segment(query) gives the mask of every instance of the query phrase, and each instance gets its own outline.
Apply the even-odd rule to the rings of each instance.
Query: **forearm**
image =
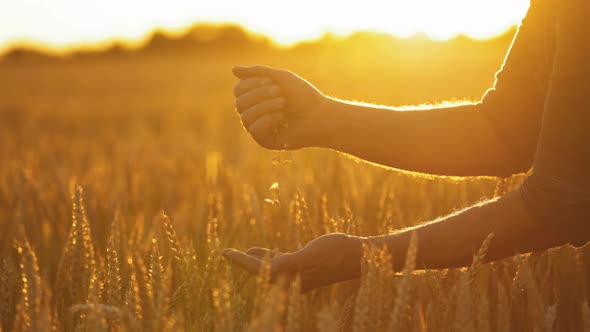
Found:
[[[467,209],[460,212],[438,220],[393,234],[366,238],[369,243],[379,246],[386,245],[392,254],[394,269],[399,271],[403,267],[404,259],[410,240],[412,232],[417,232],[418,248],[416,260],[417,268],[426,268],[430,269],[462,267],[470,265],[474,254],[476,253],[484,240],[490,233],[495,233],[485,258],[489,262],[519,253],[532,252],[564,244],[565,240],[548,228],[541,227],[532,220],[519,192],[515,191],[497,199]]]
[[[443,175],[468,176],[486,175],[495,176],[507,176],[513,173],[511,156],[499,139],[484,115],[479,112],[477,105],[472,104],[433,109],[408,111],[354,104],[333,99],[329,99],[324,108],[325,115],[321,125],[321,133],[316,141],[317,146],[337,150],[371,162],[395,168],[424,173]]]

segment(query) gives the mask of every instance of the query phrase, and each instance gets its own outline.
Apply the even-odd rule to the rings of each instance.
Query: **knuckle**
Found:
[[[245,111],[247,106],[247,101],[244,96],[239,98],[237,98],[235,104],[236,104],[236,108],[241,112],[241,111]]]
[[[343,242],[343,241],[347,241],[349,237],[346,234],[342,233],[331,233],[327,235],[326,236],[326,237],[334,241]]]
[[[251,122],[250,118],[247,114],[245,115],[241,115],[241,120],[245,128],[249,130],[250,131],[252,131],[253,128],[251,128],[252,123]]]
[[[282,75],[285,77],[292,77],[296,76],[292,71],[286,70],[282,70]]]
[[[253,70],[258,72],[267,70],[268,68],[264,66],[260,65],[256,65],[252,68]]]
[[[281,108],[285,106],[286,102],[286,101],[283,97],[275,99],[275,103],[274,103],[277,108]]]
[[[268,97],[272,97],[276,96],[280,94],[280,90],[279,86],[275,85],[273,85],[269,87],[266,92]]]

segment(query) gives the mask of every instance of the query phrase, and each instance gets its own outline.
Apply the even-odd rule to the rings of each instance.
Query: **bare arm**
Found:
[[[264,248],[251,248],[246,253],[232,249],[225,250],[223,255],[252,273],[257,273],[262,265],[262,256],[271,255],[271,271],[275,277],[282,275],[300,274],[302,282],[302,290],[305,291],[337,282],[359,277],[361,273],[360,261],[363,254],[362,243],[365,242],[378,247],[386,246],[392,254],[393,269],[398,271],[402,269],[405,255],[413,232],[417,233],[418,247],[416,260],[417,268],[424,269],[450,268],[468,266],[484,240],[491,232],[495,235],[488,250],[486,261],[495,260],[519,253],[533,252],[566,243],[566,241],[548,227],[541,227],[530,217],[519,192],[515,191],[505,196],[428,223],[391,234],[372,237],[359,237],[336,233],[324,235],[310,242],[303,248],[292,253],[278,254]]]
[[[328,107],[325,139],[320,141],[321,146],[336,149],[381,164],[403,169],[441,175],[483,175],[504,176],[529,170],[533,162],[540,127],[552,58],[551,37],[546,34],[545,25],[550,14],[550,8],[534,0],[514,39],[501,70],[497,74],[494,88],[488,90],[480,102],[475,104],[418,111],[399,111],[373,108],[335,101],[327,103]]]
[[[532,164],[547,85],[546,37],[542,28],[546,13],[544,8],[531,7],[514,40],[502,69],[497,75],[495,86],[487,92],[480,103],[417,111],[401,111],[391,108],[356,104],[326,97],[310,83],[291,72],[260,66],[235,68],[233,73],[241,79],[235,88],[236,106],[245,127],[259,144],[269,149],[296,149],[306,147],[326,147],[356,156],[363,159],[390,167],[431,174],[465,176],[476,175],[503,176],[528,171]]]
[[[393,264],[395,270],[401,270],[404,264],[403,257],[398,253],[405,253],[409,244],[412,232],[416,232],[418,241],[418,250],[416,260],[417,268],[449,268],[467,266],[471,264],[473,256],[478,250],[485,238],[491,233],[495,234],[487,253],[486,260],[491,261],[511,256],[517,253],[533,252],[565,244],[568,241],[548,227],[541,227],[531,217],[524,203],[519,191],[514,191],[502,197],[474,206],[462,211],[426,224],[404,230],[393,234],[371,237],[367,239],[370,243],[380,246],[386,245],[392,253],[397,253],[398,257],[394,257]]]
[[[333,149],[350,154],[368,161],[396,168],[431,174],[464,176],[479,175],[488,175],[507,176],[515,172],[514,162],[511,155],[497,135],[485,116],[476,105],[465,105],[445,108],[425,110],[402,111],[391,108],[380,108],[333,100],[326,102],[325,111],[326,116],[323,120],[321,139],[317,140],[317,146]]]
[[[553,65],[552,82],[543,116],[543,124],[534,164],[534,172],[519,189],[504,196],[428,223],[391,234],[365,238],[340,234],[330,234],[317,238],[300,250],[274,257],[271,262],[274,275],[300,273],[302,278],[303,289],[307,290],[359,276],[363,242],[387,247],[393,255],[393,268],[400,271],[412,233],[416,232],[418,240],[417,262],[418,268],[447,268],[465,266],[471,263],[472,257],[489,233],[495,234],[488,251],[487,260],[495,260],[515,254],[542,250],[570,242],[576,245],[584,245],[590,238],[590,158],[588,117],[590,110],[590,101],[587,94],[590,88],[590,47],[579,43],[590,38],[590,26],[586,23],[590,9],[590,3],[571,0],[565,0],[559,4],[558,13],[560,23],[557,35],[557,51]],[[227,257],[252,272],[257,272],[261,264],[260,255],[269,252],[261,248],[254,248],[247,253],[231,250],[224,252]]]

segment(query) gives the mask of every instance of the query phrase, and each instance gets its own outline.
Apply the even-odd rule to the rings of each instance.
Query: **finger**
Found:
[[[260,118],[264,115],[270,113],[283,109],[286,105],[286,101],[284,97],[276,98],[264,101],[253,106],[241,113],[241,119],[243,124],[245,128],[249,128]]]
[[[256,66],[235,66],[232,71],[235,76],[242,79],[253,77],[268,77],[274,80],[281,80],[288,72],[284,70],[263,66],[258,65]]]
[[[225,249],[223,252],[223,256],[227,258],[233,262],[247,271],[253,274],[257,274],[260,270],[262,265],[262,261],[254,256],[250,256],[240,251],[233,249]]]
[[[271,78],[265,77],[251,77],[253,78],[242,79],[235,85],[234,90],[234,97],[238,97],[245,93],[249,91],[266,85],[271,85],[273,82]]]
[[[265,86],[259,87],[251,90],[239,96],[236,100],[236,108],[240,114],[241,113],[251,107],[262,101],[279,97],[281,92],[279,85],[267,85]]]
[[[245,252],[249,255],[257,256],[258,257],[262,258],[266,256],[272,258],[277,256],[281,254],[275,250],[271,250],[266,248],[256,247],[252,247],[254,248],[250,248]]]
[[[269,149],[279,149],[284,148],[280,141],[279,123],[284,119],[284,114],[281,112],[274,112],[272,113],[268,113],[262,116],[253,124],[247,129],[256,142],[263,147]]]

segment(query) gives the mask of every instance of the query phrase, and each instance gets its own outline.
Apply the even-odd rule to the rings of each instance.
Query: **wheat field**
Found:
[[[508,179],[429,177],[371,165],[331,151],[312,149],[292,152],[264,151],[246,135],[233,108],[231,66],[237,63],[262,63],[293,69],[332,96],[395,105],[451,100],[457,97],[476,99],[491,85],[512,36],[481,42],[462,40],[436,43],[419,38],[401,41],[379,40],[358,36],[350,41],[325,41],[328,46],[309,44],[293,50],[278,50],[266,45],[237,50],[161,50],[81,55],[67,59],[19,59],[0,62],[0,226],[3,231],[0,244],[0,328],[7,331],[590,331],[590,249],[566,246],[483,265],[486,249],[493,236],[487,238],[468,269],[415,271],[415,244],[405,253],[393,253],[365,247],[362,278],[301,294],[296,278],[288,291],[268,283],[269,271],[263,268],[259,276],[250,276],[219,256],[223,248],[263,246],[285,251],[295,250],[319,235],[335,232],[363,235],[382,234],[444,215],[473,203],[505,193],[522,182],[523,174]],[[402,273],[394,273],[387,262],[392,258],[406,262]],[[450,67],[454,69],[452,84],[448,84]]]

